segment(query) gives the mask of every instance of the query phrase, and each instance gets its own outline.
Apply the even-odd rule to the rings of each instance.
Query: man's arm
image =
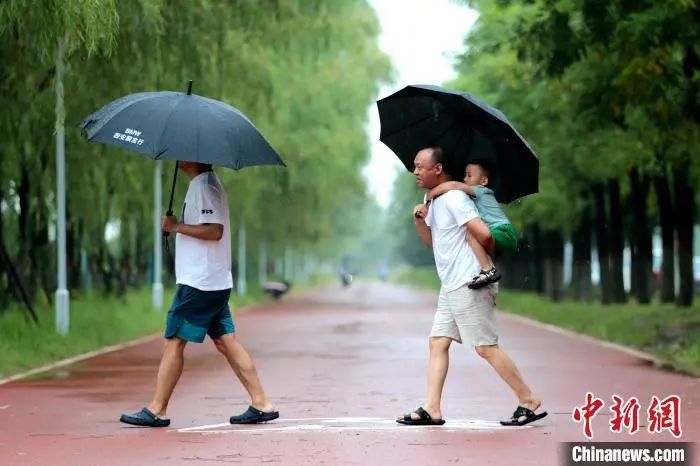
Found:
[[[178,223],[176,216],[164,216],[162,220],[162,228],[164,231],[182,234],[202,240],[219,241],[223,235],[223,225],[215,223],[207,223],[194,225],[190,224]]]
[[[413,213],[414,222],[419,236],[422,242],[430,249],[432,249],[432,237],[430,228],[427,225],[425,221],[425,217],[427,214],[427,206],[424,204],[419,204],[414,208]]]

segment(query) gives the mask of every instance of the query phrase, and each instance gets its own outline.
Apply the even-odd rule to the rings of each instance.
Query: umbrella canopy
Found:
[[[131,150],[157,160],[162,159],[176,160],[167,214],[171,216],[179,161],[196,162],[227,167],[237,170],[246,167],[261,165],[286,165],[249,119],[237,109],[225,103],[190,93],[193,81],[189,81],[187,93],[165,91],[136,93],[122,97],[106,105],[83,120],[80,125],[87,133],[88,141],[95,141]],[[163,239],[169,256],[168,232],[163,231]]]
[[[539,162],[537,156],[524,139],[511,124],[503,113],[465,92],[461,92],[430,85],[411,85],[377,102],[381,125],[380,140],[394,152],[409,171],[413,171],[415,154],[420,150],[427,147],[438,146],[444,149],[452,166],[463,171],[452,175],[461,177],[467,162],[475,160],[486,160],[494,171],[493,188],[499,201],[507,203],[526,195],[538,192],[538,180]]]
[[[204,163],[236,169],[259,165],[285,165],[283,161],[248,118],[236,108],[223,102],[189,93],[164,91],[136,93],[117,99],[82,120],[81,127],[86,130],[89,141],[96,141],[134,151],[154,159],[169,159]]]

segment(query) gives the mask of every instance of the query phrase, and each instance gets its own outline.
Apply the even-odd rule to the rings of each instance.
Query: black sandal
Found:
[[[518,406],[509,420],[505,421],[500,421],[500,424],[504,426],[522,426],[546,417],[548,413],[545,411],[541,413],[537,414],[531,410],[522,406]]]
[[[420,407],[413,412],[420,417],[417,419],[413,419],[411,413],[404,415],[403,419],[397,419],[396,422],[401,424],[408,425],[420,426],[433,425],[441,425],[445,424],[445,419],[433,419],[428,412],[421,407]]]
[[[490,284],[498,282],[502,277],[500,273],[494,266],[488,271],[481,270],[480,274],[473,279],[468,285],[468,288],[473,289],[478,289],[486,286]]]
[[[279,418],[279,411],[265,412],[257,409],[252,406],[249,406],[248,410],[240,415],[230,417],[230,424],[253,424],[272,421],[273,420]]]
[[[170,419],[164,419],[159,417],[147,408],[143,408],[141,411],[129,414],[122,414],[120,418],[120,422],[133,425],[145,427],[166,427],[170,425]]]

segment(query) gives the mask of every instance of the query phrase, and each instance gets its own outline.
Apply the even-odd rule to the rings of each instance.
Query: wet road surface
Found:
[[[453,344],[442,412],[447,422],[443,427],[406,427],[394,423],[395,416],[418,407],[424,399],[427,340],[437,295],[395,285],[355,283],[348,289],[332,285],[236,315],[237,336],[255,359],[264,386],[281,413],[279,421],[257,426],[228,426],[228,417],[246,410],[248,397],[210,341],[187,347],[185,370],[170,405],[171,427],[158,429],[137,428],[118,423],[119,414],[138,410],[150,401],[162,346],[159,339],[61,368],[31,380],[18,381],[0,386],[0,465],[191,465],[195,464],[372,465],[414,464],[505,465],[558,465],[561,442],[584,441],[583,426],[571,420],[573,407],[584,405],[587,390],[607,403],[593,420],[594,441],[674,441],[671,433],[648,434],[646,412],[651,396],[679,395],[682,399],[682,441],[700,440],[700,379],[657,370],[635,356],[499,315],[502,347],[510,354],[550,415],[530,427],[504,428],[497,423],[511,414],[516,405],[512,394],[491,368],[470,349]],[[640,398],[642,428],[634,436],[609,431],[611,395]]]

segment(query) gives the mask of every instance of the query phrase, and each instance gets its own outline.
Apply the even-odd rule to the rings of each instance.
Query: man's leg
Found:
[[[430,353],[427,377],[427,389],[426,402],[424,409],[435,419],[442,419],[441,408],[441,397],[449,366],[449,349],[452,339],[444,337],[431,337],[429,343]]]
[[[231,367],[248,393],[251,398],[251,405],[255,408],[261,411],[268,412],[274,411],[274,408],[264,391],[261,384],[253,361],[249,354],[237,340],[233,333],[229,333],[213,339],[215,346],[226,358]]]
[[[423,407],[434,420],[442,419],[441,406],[441,397],[448,370],[449,362],[449,349],[452,339],[445,337],[429,337],[429,347],[430,353],[427,374],[427,388],[426,401]],[[414,411],[411,415],[412,419],[417,420],[419,417]],[[400,415],[399,420],[404,418]]]
[[[477,353],[489,363],[496,371],[501,378],[505,381],[515,394],[518,399],[519,405],[534,411],[539,408],[541,401],[534,397],[531,390],[524,381],[517,367],[508,354],[497,345],[491,346],[478,346],[475,348]]]
[[[164,417],[166,413],[169,400],[182,372],[184,364],[184,350],[187,342],[177,337],[166,339],[164,351],[158,371],[156,389],[153,400],[147,408],[157,416]]]

